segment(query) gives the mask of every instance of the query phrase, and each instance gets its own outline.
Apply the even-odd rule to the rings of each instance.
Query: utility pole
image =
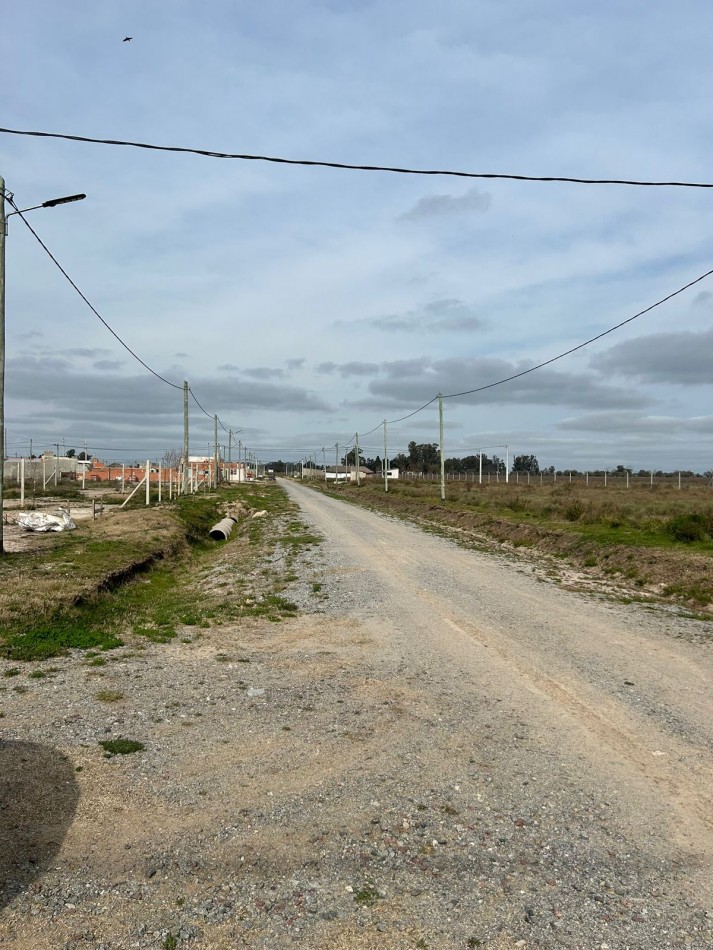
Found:
[[[216,413],[214,416],[214,463],[215,467],[214,478],[214,487],[218,489],[219,477],[218,469],[219,461],[218,432],[218,417]]]
[[[358,438],[358,433],[355,433],[355,456],[356,478],[356,482],[358,488],[360,485],[360,458]]]
[[[228,453],[228,480],[230,484],[232,474],[231,470],[232,458],[232,428],[229,432]]]
[[[383,423],[384,429],[384,459],[382,464],[384,472],[384,480],[385,492],[388,492],[388,478],[387,455],[387,421],[385,418]]]
[[[0,555],[4,554],[3,537],[3,522],[4,518],[3,499],[5,447],[4,431],[5,427],[4,415],[5,337],[5,241],[7,225],[5,211],[5,179],[0,175]]]
[[[441,393],[438,394],[439,406],[439,423],[440,445],[440,495],[441,501],[445,501],[445,479],[444,456],[444,436],[443,413],[443,398]]]
[[[324,476],[325,484],[326,482],[326,475],[327,471],[326,466],[326,462],[325,449],[323,445],[322,450],[323,460]]]
[[[20,211],[13,202],[13,196],[6,191],[4,178],[0,175],[0,556],[4,553],[3,523],[4,519],[3,497],[4,481],[4,468],[6,441],[4,404],[5,386],[5,363],[6,359],[5,346],[5,249],[7,230],[7,216],[5,210],[6,195],[16,209],[10,215],[41,208],[51,207],[73,201],[85,199],[86,195],[73,195],[46,201],[39,205]]]
[[[188,399],[189,389],[188,382],[184,381],[183,385],[184,393],[184,427],[183,450],[183,465],[182,494],[188,494],[189,488],[189,413],[188,409],[189,405],[189,397]]]

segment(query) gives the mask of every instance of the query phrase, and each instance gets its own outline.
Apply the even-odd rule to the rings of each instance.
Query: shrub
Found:
[[[671,517],[665,524],[665,530],[674,540],[688,544],[707,539],[711,533],[713,518],[710,513],[692,513]]]

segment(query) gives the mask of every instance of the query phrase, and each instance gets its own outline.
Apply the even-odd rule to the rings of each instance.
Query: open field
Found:
[[[617,595],[676,603],[700,614],[713,614],[713,489],[702,479],[679,491],[675,485],[651,487],[642,483],[636,487],[584,485],[560,481],[556,484],[502,482],[480,485],[463,481],[448,481],[445,502],[441,502],[438,482],[408,479],[389,482],[388,493],[379,479],[369,479],[358,486],[350,484],[327,488],[323,481],[315,479],[311,484],[322,491],[445,531],[468,545],[495,542],[534,556],[545,555],[578,572],[576,581],[586,588],[595,582],[616,589]]]

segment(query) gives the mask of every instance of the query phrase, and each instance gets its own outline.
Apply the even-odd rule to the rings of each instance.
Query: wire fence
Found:
[[[572,472],[542,472],[538,473],[522,472],[512,472],[507,475],[503,472],[488,473],[470,470],[461,472],[445,472],[445,482],[461,482],[473,484],[493,485],[502,484],[529,486],[538,486],[571,485],[581,487],[604,487],[616,490],[644,490],[656,487],[669,487],[681,490],[688,488],[713,487],[713,477],[680,472],[674,473],[613,473],[598,471],[590,473]],[[429,473],[404,471],[399,473],[399,478],[412,481],[440,482],[440,473],[428,472]]]

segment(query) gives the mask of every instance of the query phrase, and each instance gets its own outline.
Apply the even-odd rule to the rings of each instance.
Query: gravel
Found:
[[[675,615],[581,596],[538,581],[528,565],[460,549],[444,539],[288,484],[306,523],[326,540],[302,554],[286,596],[300,607],[301,615],[278,624],[254,620],[202,630],[187,628],[170,644],[137,644],[108,654],[106,667],[90,667],[78,654],[55,661],[46,679],[1,676],[12,664],[0,663],[0,841],[0,944],[20,948],[363,948],[599,948],[705,948],[713,946],[711,895],[711,663],[708,626]],[[146,746],[137,753],[107,757],[99,743],[108,738],[133,738]],[[240,562],[238,544],[223,549]]]

